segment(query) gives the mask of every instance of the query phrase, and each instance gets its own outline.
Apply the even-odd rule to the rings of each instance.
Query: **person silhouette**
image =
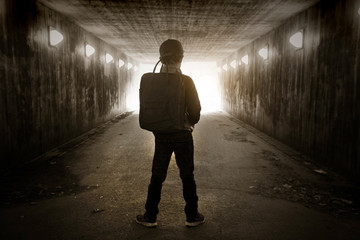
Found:
[[[160,54],[160,59],[154,68],[154,72],[158,63],[162,62],[161,73],[153,73],[154,79],[159,78],[165,74],[168,81],[175,81],[180,77],[184,87],[185,92],[184,97],[185,106],[182,117],[183,121],[180,127],[158,131],[156,130],[152,131],[155,137],[155,151],[153,159],[151,180],[148,189],[148,193],[145,207],[146,213],[136,216],[136,222],[147,227],[157,227],[157,215],[159,211],[158,207],[161,197],[161,193],[162,185],[166,178],[168,166],[173,152],[174,152],[177,165],[180,170],[180,175],[183,186],[183,196],[186,203],[184,210],[186,215],[185,225],[189,227],[195,227],[205,222],[204,216],[198,212],[198,198],[196,190],[196,185],[194,177],[194,146],[192,132],[195,124],[199,122],[201,107],[196,88],[192,79],[188,76],[182,74],[180,69],[184,53],[182,45],[178,40],[172,39],[168,39],[162,43],[159,50]],[[149,75],[144,74],[141,81]],[[145,91],[148,89],[140,89],[140,91]]]

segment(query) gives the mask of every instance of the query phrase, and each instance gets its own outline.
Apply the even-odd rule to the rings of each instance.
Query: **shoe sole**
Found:
[[[186,221],[185,224],[187,227],[195,227],[200,225],[204,223],[205,223],[205,219],[201,221],[191,222]]]
[[[158,225],[156,221],[155,223],[144,222],[138,221],[136,218],[136,223],[137,223],[144,226],[149,228],[153,228],[157,226]]]

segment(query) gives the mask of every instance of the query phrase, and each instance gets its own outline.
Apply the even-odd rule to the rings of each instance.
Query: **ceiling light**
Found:
[[[241,60],[244,64],[248,65],[248,55],[246,55],[242,57]]]
[[[120,69],[123,65],[124,66],[125,63],[124,62],[122,59],[119,59],[118,66]]]
[[[236,60],[234,60],[230,63],[231,67],[233,67],[235,70],[237,63],[236,65]]]
[[[105,56],[106,62],[107,63],[113,62],[113,58],[112,55],[111,55],[107,53],[106,54],[106,58]]]
[[[228,65],[226,64],[224,64],[222,68],[226,71],[228,70]]]
[[[303,33],[300,31],[296,33],[291,36],[289,40],[290,43],[297,48],[302,48],[303,46]]]
[[[128,70],[129,70],[134,66],[130,63],[128,63],[127,66]]]
[[[49,43],[51,46],[55,46],[60,43],[63,39],[63,35],[58,31],[55,29],[51,27],[49,27]]]
[[[90,46],[92,45],[86,44],[85,47],[85,55],[88,57],[92,55],[92,53],[93,55],[95,51],[94,47]]]
[[[260,49],[258,53],[264,60],[268,59],[268,48],[267,47],[263,47],[265,48]]]

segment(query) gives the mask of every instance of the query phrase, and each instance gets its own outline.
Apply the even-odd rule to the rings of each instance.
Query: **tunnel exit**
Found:
[[[207,112],[211,112],[220,110],[220,102],[219,79],[218,75],[216,62],[183,62],[181,69],[183,74],[190,76],[193,80],[197,89],[202,108],[202,113]],[[145,73],[152,72],[155,64],[140,64],[137,73],[136,71],[134,82],[135,80],[134,88],[129,96],[128,101],[128,107],[133,110],[138,111],[139,107],[139,100],[138,91],[140,83],[141,76]],[[155,72],[159,72],[160,67],[159,66]]]

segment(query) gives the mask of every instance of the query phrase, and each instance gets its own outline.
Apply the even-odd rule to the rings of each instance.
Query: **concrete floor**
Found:
[[[0,220],[0,239],[260,239],[360,239],[360,221],[357,188],[329,171],[317,173],[313,170],[324,170],[299,154],[256,130],[224,113],[218,112],[204,114],[194,131],[195,151],[195,177],[197,182],[199,199],[199,210],[206,216],[206,224],[190,229],[184,226],[185,217],[183,210],[182,187],[175,161],[171,160],[167,179],[164,184],[157,229],[148,229],[135,223],[135,216],[144,212],[144,206],[150,174],[154,145],[152,133],[139,129],[137,113],[122,119],[111,121],[72,142],[44,155],[41,160],[22,170],[2,177]]]

